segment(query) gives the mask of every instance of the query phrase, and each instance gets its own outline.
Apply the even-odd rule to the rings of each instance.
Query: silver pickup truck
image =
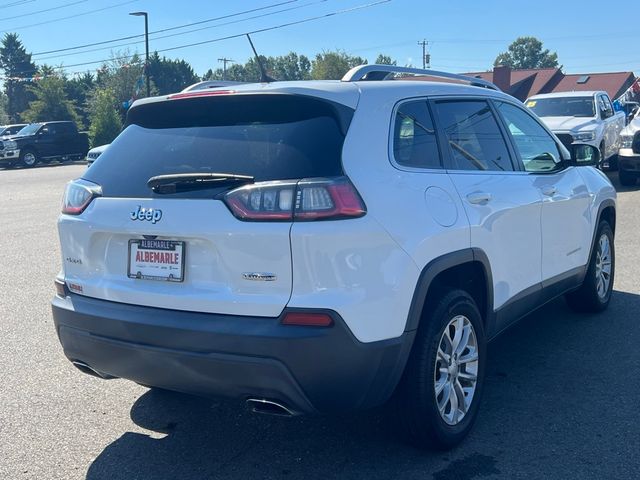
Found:
[[[564,92],[536,95],[529,98],[525,103],[549,128],[567,148],[574,142],[586,143],[599,148],[601,152],[602,166],[617,169],[617,156],[620,145],[620,133],[625,126],[625,112],[615,112],[611,101],[607,93],[603,91],[582,91],[580,92]]]
[[[619,172],[620,183],[625,186],[631,186],[635,184],[640,177],[640,110],[635,113],[635,118],[621,131],[621,147],[618,154]]]

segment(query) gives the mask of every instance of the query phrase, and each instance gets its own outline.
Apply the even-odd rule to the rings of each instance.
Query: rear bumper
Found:
[[[399,380],[410,350],[415,332],[408,332],[399,338],[365,344],[357,341],[337,314],[329,311],[335,323],[329,328],[290,326],[281,325],[280,318],[233,316],[168,310],[122,304],[71,294],[65,298],[55,297],[52,304],[55,327],[67,358],[84,363],[102,374],[133,380],[142,384],[204,396],[226,396],[240,399],[262,398],[279,402],[296,413],[328,413],[368,408],[382,404],[389,398]]]
[[[626,171],[635,172],[640,174],[640,154],[636,154],[631,148],[624,148],[619,150],[618,159],[618,163],[619,169]]]

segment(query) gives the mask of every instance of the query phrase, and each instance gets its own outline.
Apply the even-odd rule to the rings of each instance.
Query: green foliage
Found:
[[[156,89],[156,94],[163,95],[181,91],[186,87],[199,81],[199,77],[195,74],[190,64],[183,60],[172,60],[165,57],[160,58],[157,51],[150,56],[149,63],[149,74],[155,85]]]
[[[543,49],[543,45],[541,41],[534,37],[519,37],[509,46],[507,51],[499,54],[494,62],[495,66],[503,65],[516,69],[555,68],[559,67],[557,53],[552,53],[547,49]]]
[[[84,125],[83,129],[89,127],[89,116],[90,110],[88,101],[95,87],[95,83],[94,76],[88,72],[80,76],[75,77],[66,81],[64,86],[65,92],[70,100],[75,104],[82,123]]]
[[[286,81],[291,80],[307,80],[311,78],[311,61],[304,55],[299,55],[293,52],[291,52],[286,55],[280,56],[260,57],[265,69],[270,76],[278,80]],[[228,67],[225,76],[222,68],[218,68],[214,70],[210,69],[203,75],[203,80],[221,80],[251,82],[258,82],[260,79],[260,70],[255,58],[251,57],[245,64],[234,63]]]
[[[111,91],[114,96],[118,109],[121,120],[123,123],[126,116],[126,109],[122,107],[123,102],[127,102],[132,99],[140,98],[146,96],[146,86],[144,84],[136,96],[136,84],[143,75],[143,63],[137,54],[130,54],[128,51],[112,53],[112,60],[105,63],[97,73],[96,78],[96,89],[107,89]],[[152,95],[154,90],[152,85]]]
[[[380,65],[391,65],[396,66],[397,64],[398,63],[389,56],[381,54],[379,54],[374,63]]]
[[[113,93],[110,89],[98,89],[91,100],[89,138],[92,147],[111,143],[120,132],[122,128],[122,123],[116,107],[116,99]]]
[[[7,106],[8,100],[7,96],[3,93],[0,92],[0,125],[4,125],[9,123],[9,117],[7,113]]]
[[[8,33],[2,38],[0,49],[0,69],[3,70],[6,77],[21,78],[32,78],[36,72],[35,64],[31,60],[31,54],[28,54],[17,34],[13,33]],[[20,114],[25,109],[32,98],[27,87],[28,83],[11,80],[6,80],[4,83],[5,94],[7,95],[7,112],[11,123],[21,121]]]
[[[28,107],[20,116],[27,122],[54,121],[72,121],[79,125],[79,117],[76,111],[74,103],[68,99],[64,89],[65,80],[60,77],[51,76],[40,80],[34,85],[28,87],[30,92],[35,96],[35,100],[31,101]]]
[[[360,65],[367,64],[367,60],[357,56],[351,56],[342,51],[329,52],[318,53],[312,63],[312,79],[341,79],[347,71],[356,66]]]

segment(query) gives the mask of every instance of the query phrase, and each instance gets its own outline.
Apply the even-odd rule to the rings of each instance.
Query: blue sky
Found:
[[[280,29],[253,34],[254,43],[262,55],[278,55],[293,51],[311,56],[323,50],[339,49],[374,60],[378,53],[390,55],[400,63],[421,66],[421,48],[417,41],[424,39],[428,41],[434,69],[462,72],[489,69],[497,54],[518,36],[531,35],[541,38],[546,48],[557,52],[566,72],[634,71],[640,73],[640,17],[634,1],[608,1],[603,16],[603,2],[592,0],[579,1],[537,0],[534,8],[520,6],[522,2],[493,0],[467,1],[391,0],[384,3]],[[144,29],[143,18],[128,16],[129,12],[140,10],[149,12],[150,32],[278,4],[278,6],[150,36],[151,49],[171,58],[183,58],[192,64],[197,74],[219,66],[218,58],[225,57],[244,62],[252,55],[245,38],[230,39],[166,52],[162,50],[284,24],[377,2],[373,0],[238,0],[234,2],[212,0],[0,0],[0,31],[18,33],[29,52],[38,53],[140,34]],[[109,58],[111,51],[127,48],[144,53],[144,43],[124,46],[141,38],[111,44],[89,47],[102,50],[82,53],[77,50],[34,56],[35,62],[69,66],[68,72],[95,70],[100,64],[72,65]],[[167,38],[157,37],[178,34]]]

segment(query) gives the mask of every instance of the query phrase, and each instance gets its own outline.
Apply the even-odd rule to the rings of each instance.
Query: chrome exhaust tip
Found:
[[[250,398],[246,400],[246,405],[250,412],[284,417],[290,417],[298,415],[297,413],[277,402],[264,399]]]
[[[110,375],[102,373],[94,369],[90,366],[84,362],[76,360],[73,360],[71,363],[77,368],[84,373],[98,378],[105,379],[111,379],[116,378]]]

